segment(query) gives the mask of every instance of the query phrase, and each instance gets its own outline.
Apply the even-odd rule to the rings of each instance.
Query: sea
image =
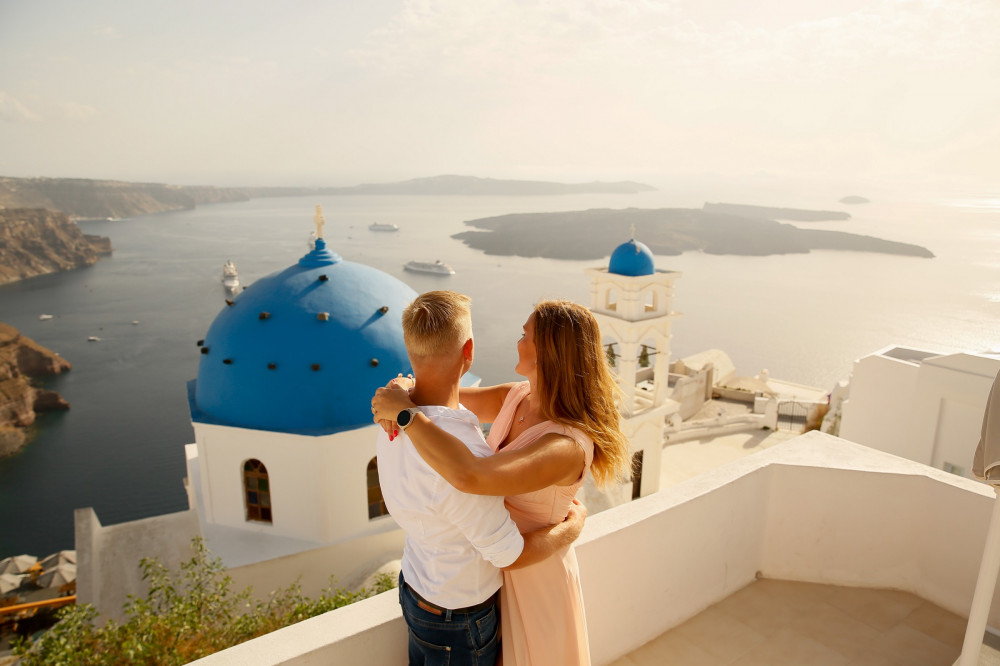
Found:
[[[487,383],[515,380],[516,341],[534,302],[544,298],[566,298],[590,304],[588,268],[606,266],[607,258],[583,261],[491,256],[451,239],[471,219],[510,213],[632,208],[699,207],[706,201],[848,211],[851,220],[808,224],[812,228],[834,229],[923,245],[937,255],[931,259],[856,252],[818,251],[804,254],[757,257],[707,255],[699,252],[657,257],[657,268],[680,271],[673,308],[682,315],[672,322],[671,355],[674,359],[712,348],[726,350],[741,375],[754,375],[766,368],[772,377],[829,390],[849,377],[854,360],[893,344],[940,352],[996,352],[1000,344],[1000,193],[898,186],[836,192],[832,187],[794,188],[771,182],[767,187],[675,188],[637,194],[537,196],[325,196],[259,199],[119,220],[80,222],[83,231],[110,237],[115,251],[91,267],[0,285],[0,319],[72,362],[72,371],[43,382],[71,402],[70,411],[40,415],[32,442],[20,454],[0,461],[0,557],[25,553],[41,556],[74,547],[74,509],[92,507],[105,525],[186,509],[184,445],[193,441],[185,384],[197,375],[198,345],[225,301],[221,267],[228,259],[236,262],[243,286],[292,264],[307,252],[315,204],[323,205],[327,245],[346,260],[371,265],[402,280],[418,292],[446,287],[472,296],[477,355],[473,371]],[[457,272],[447,277],[405,272],[402,264],[414,259],[449,263]],[[843,205],[837,200],[852,193],[870,198],[869,204]],[[398,224],[395,234],[368,230],[372,222]]]

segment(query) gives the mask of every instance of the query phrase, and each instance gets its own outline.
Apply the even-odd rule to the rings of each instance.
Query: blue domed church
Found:
[[[328,248],[322,236],[323,214],[317,205],[315,247],[292,266],[256,281],[226,304],[201,340],[198,376],[188,384],[188,396],[196,443],[188,446],[188,492],[208,545],[230,565],[268,558],[313,547],[398,529],[382,504],[375,461],[375,430],[370,411],[370,395],[399,373],[411,373],[402,335],[401,311],[417,294],[403,282],[372,267],[347,261]]]

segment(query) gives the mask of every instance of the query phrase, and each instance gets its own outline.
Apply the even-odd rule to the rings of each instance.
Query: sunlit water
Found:
[[[472,295],[477,339],[476,371],[487,383],[514,379],[515,342],[531,305],[540,298],[561,297],[589,303],[589,281],[583,270],[603,261],[562,261],[486,256],[449,238],[469,219],[506,213],[636,207],[698,207],[706,199],[693,192],[655,192],[632,196],[610,195],[547,197],[344,197],[265,199],[111,222],[82,223],[85,231],[111,237],[116,252],[92,267],[0,287],[0,318],[73,362],[72,372],[46,383],[73,404],[69,412],[42,416],[37,438],[19,455],[0,462],[0,557],[23,552],[41,555],[73,546],[73,509],[93,506],[104,525],[184,509],[184,445],[194,440],[186,400],[186,382],[195,376],[199,356],[196,345],[223,304],[222,263],[235,260],[243,285],[291,264],[305,252],[315,203],[325,206],[327,243],[347,260],[370,264],[400,278],[418,291],[446,287]],[[711,194],[709,200],[850,211],[851,221],[810,225],[925,245],[937,255],[934,259],[826,251],[802,255],[759,257],[714,256],[697,253],[658,258],[658,267],[682,271],[673,308],[684,315],[673,323],[672,357],[676,358],[712,347],[728,351],[741,374],[753,375],[765,367],[776,377],[828,389],[850,374],[852,360],[893,343],[943,351],[984,351],[1000,345],[1000,198],[985,195],[882,197],[861,207],[836,204],[840,195],[749,191]],[[446,278],[404,272],[401,265],[411,259],[446,261],[457,273]],[[375,221],[399,224],[399,233],[372,233],[366,226]],[[40,322],[42,312],[56,317]]]

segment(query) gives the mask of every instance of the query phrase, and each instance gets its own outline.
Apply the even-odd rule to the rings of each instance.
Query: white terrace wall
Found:
[[[958,614],[968,615],[994,496],[990,487],[814,431],[798,438],[744,458],[650,496],[592,516],[577,546],[594,664],[607,664],[691,617],[760,576],[842,585],[893,588],[911,592]],[[405,662],[406,629],[393,591],[213,655],[198,662],[207,665],[352,663],[393,664]],[[1000,627],[1000,606],[995,597],[990,624]]]
[[[191,510],[103,527],[92,508],[76,510],[75,521],[79,602],[93,604],[104,618],[124,619],[123,607],[130,595],[145,596],[149,585],[140,578],[139,559],[153,557],[172,570],[178,570],[180,563],[192,558],[191,539],[201,534],[196,513]],[[353,589],[359,586],[370,573],[386,562],[399,559],[403,549],[405,535],[401,529],[385,532],[229,569],[234,592],[251,586],[259,597],[298,581],[305,595],[314,597],[330,585],[330,575],[335,575],[334,586]]]

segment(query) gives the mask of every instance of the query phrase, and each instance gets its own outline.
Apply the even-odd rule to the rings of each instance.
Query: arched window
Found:
[[[643,293],[644,312],[655,312],[658,308],[658,293],[654,290],[650,290]]]
[[[605,309],[613,311],[617,311],[617,294],[615,288],[608,288],[605,293]]]
[[[268,474],[265,466],[258,459],[250,459],[245,462],[243,468],[243,477],[244,495],[246,510],[246,520],[272,523],[272,515],[271,498]]]
[[[373,457],[367,466],[366,474],[367,476],[367,490],[368,512],[370,520],[386,515],[389,513],[384,501],[379,482],[377,463],[377,458]]]

